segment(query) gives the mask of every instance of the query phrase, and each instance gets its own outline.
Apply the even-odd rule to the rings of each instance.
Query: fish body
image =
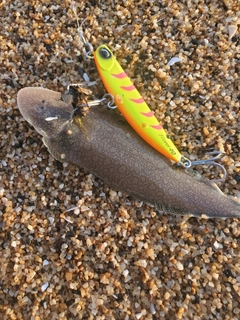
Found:
[[[114,100],[120,112],[136,132],[148,143],[154,148],[171,160],[180,164],[182,156],[174,144],[167,135],[162,126],[154,115],[154,113],[148,106],[125,72],[120,65],[111,51],[106,45],[100,45],[94,53],[94,59],[100,76],[106,89],[114,98]]]
[[[214,183],[200,176],[196,176],[183,169],[176,169],[171,165],[171,161],[154,149],[139,136],[124,119],[113,110],[98,106],[90,108],[88,114],[80,119],[69,121],[72,110],[72,105],[65,102],[61,99],[61,93],[41,88],[24,88],[19,91],[17,99],[19,109],[26,120],[43,136],[43,140],[49,151],[56,159],[68,162],[80,167],[84,167],[110,185],[118,189],[126,192],[140,199],[152,204],[168,213],[193,215],[198,216],[205,215],[209,217],[240,217],[240,202],[224,195]]]

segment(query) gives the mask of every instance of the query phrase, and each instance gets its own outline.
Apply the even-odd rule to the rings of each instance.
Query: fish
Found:
[[[92,106],[87,114],[81,117],[77,115],[73,116],[73,105],[64,101],[61,93],[40,87],[25,87],[18,92],[17,101],[18,107],[22,115],[35,129],[42,137],[44,144],[55,159],[71,163],[76,166],[84,168],[96,176],[102,179],[104,183],[118,190],[123,191],[132,196],[155,206],[156,210],[160,210],[166,213],[214,218],[240,218],[240,200],[224,195],[215,183],[191,170],[175,167],[170,160],[149,145],[134,131],[121,114],[104,106]]]

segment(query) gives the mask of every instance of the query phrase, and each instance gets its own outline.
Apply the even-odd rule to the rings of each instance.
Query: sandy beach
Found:
[[[114,190],[89,172],[66,163],[60,163],[50,155],[39,134],[24,120],[17,106],[17,92],[24,87],[43,87],[63,93],[69,84],[84,82],[81,73],[84,69],[91,80],[97,83],[91,89],[96,97],[101,98],[106,92],[93,61],[84,56],[71,1],[4,1],[0,2],[0,116],[0,269],[0,319],[5,320],[78,320],[105,319],[144,320],[171,319],[198,320],[202,319],[235,320],[240,319],[240,219],[212,219],[176,216],[160,212],[120,190]],[[86,19],[83,25],[84,38],[96,49],[102,43],[107,44],[181,152],[192,160],[202,158],[207,150],[220,150],[226,153],[221,162],[227,170],[227,180],[217,184],[223,193],[231,197],[240,198],[240,46],[240,6],[238,0],[176,1],[172,0],[110,1],[76,1],[75,6],[80,24]],[[211,179],[216,168],[198,167],[198,172]]]

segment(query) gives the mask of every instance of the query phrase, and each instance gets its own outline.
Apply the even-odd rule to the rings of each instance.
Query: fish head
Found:
[[[43,88],[37,87],[27,87],[22,89],[18,92],[17,99],[18,108],[25,119],[34,127],[36,131],[44,137],[54,137],[58,135],[63,129],[65,125],[69,122],[73,108],[71,104],[67,104],[62,100],[62,96],[60,92],[57,92]]]

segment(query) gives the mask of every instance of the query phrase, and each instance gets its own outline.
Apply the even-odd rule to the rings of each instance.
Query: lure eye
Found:
[[[112,58],[110,57],[112,56],[110,51],[109,50],[105,48],[101,48],[99,52],[100,56],[104,59]]]

